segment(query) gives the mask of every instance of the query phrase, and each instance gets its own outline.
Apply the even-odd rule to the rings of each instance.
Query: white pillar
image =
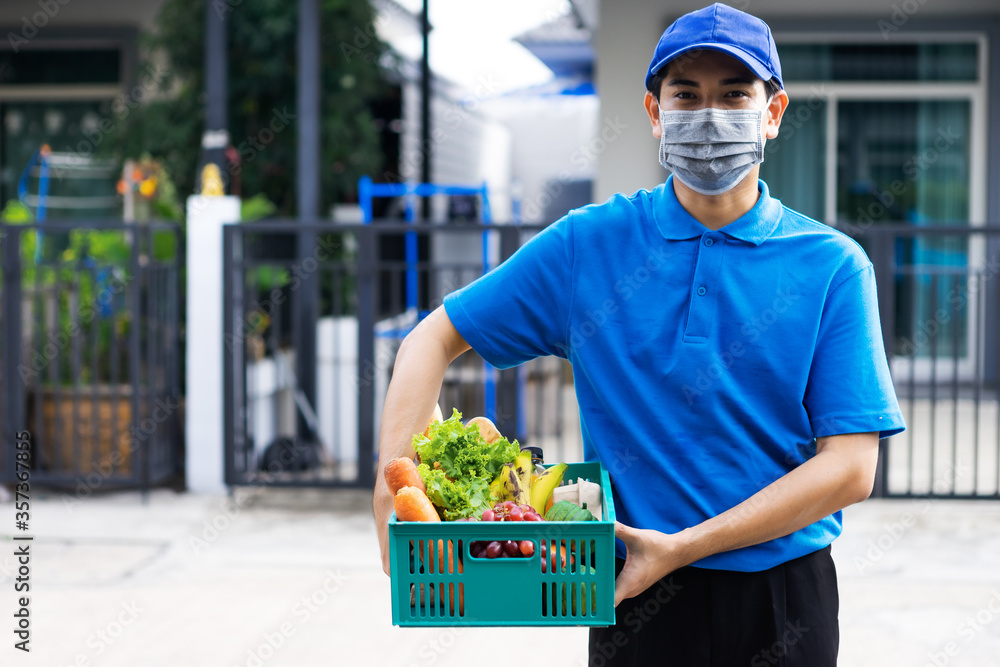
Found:
[[[197,195],[187,199],[187,317],[186,340],[186,479],[188,491],[199,493],[225,493],[223,454],[223,341],[222,225],[240,220],[240,198],[231,196],[208,197]]]

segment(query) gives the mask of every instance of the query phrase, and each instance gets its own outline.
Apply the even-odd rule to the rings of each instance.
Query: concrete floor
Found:
[[[233,500],[155,490],[144,505],[138,493],[120,492],[80,499],[72,495],[36,492],[31,502],[31,654],[16,651],[10,629],[3,630],[0,665],[147,667],[183,665],[189,667],[470,665],[497,661],[552,665],[586,664],[586,629],[403,629],[392,626],[388,579],[382,572],[366,493],[240,489]],[[842,666],[857,667],[945,665],[987,667],[1000,664],[1000,504],[994,501],[868,501],[845,511],[845,531],[834,547],[841,583]],[[0,612],[7,629],[15,609],[14,509],[10,500],[0,503],[0,538],[7,544],[0,553]]]

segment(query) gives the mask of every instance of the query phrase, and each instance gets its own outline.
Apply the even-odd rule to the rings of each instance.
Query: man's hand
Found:
[[[682,566],[687,564],[684,559],[682,546],[676,536],[653,530],[634,529],[616,521],[615,536],[623,541],[627,549],[627,556],[625,564],[615,581],[615,607],[624,600],[639,595],[660,579]]]
[[[388,521],[394,509],[393,498],[381,475],[381,464],[379,470],[379,482],[377,482],[373,501],[373,507],[380,550],[383,570],[386,575],[390,575],[390,543],[388,535]]]

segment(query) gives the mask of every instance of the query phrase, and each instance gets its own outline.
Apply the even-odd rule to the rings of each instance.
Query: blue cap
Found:
[[[779,85],[783,89],[780,64],[775,44],[769,27],[761,19],[721,3],[716,3],[708,7],[683,15],[667,28],[657,44],[646,78],[647,89],[650,78],[671,61],[684,53],[697,50],[714,50],[730,55],[744,64],[760,78],[765,81],[776,78]]]

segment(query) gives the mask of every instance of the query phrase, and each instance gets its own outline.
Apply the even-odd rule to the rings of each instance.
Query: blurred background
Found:
[[[32,500],[38,512],[39,592],[39,647],[52,664],[177,664],[320,664],[350,654],[349,664],[377,664],[405,645],[404,664],[460,663],[491,631],[449,632],[447,650],[426,649],[442,636],[390,626],[388,579],[379,572],[368,505],[376,467],[381,407],[401,339],[448,294],[491,269],[567,210],[664,181],[642,104],[644,73],[658,36],[677,16],[708,3],[641,0],[147,0],[5,0],[0,6],[0,483],[4,497],[14,490],[16,432],[30,431]],[[991,0],[814,3],[744,0],[729,3],[766,20],[775,34],[790,102],[778,139],[768,142],[761,177],[785,204],[857,238],[876,266],[883,341],[909,429],[882,443],[874,499],[850,511],[837,565],[844,565],[845,664],[997,664],[1000,623],[993,623],[1000,488],[1000,158],[1000,8]],[[551,357],[499,372],[470,351],[449,368],[440,405],[492,418],[506,436],[543,448],[547,461],[580,461],[582,445],[570,366]],[[298,598],[281,593],[290,580],[305,591],[324,590],[330,567],[348,575],[333,604],[315,611],[342,625],[335,646],[361,636],[370,653],[324,654],[326,636],[315,623],[261,658],[257,645]],[[115,645],[95,637],[133,591],[143,591],[153,610]],[[199,615],[157,633],[182,606],[181,589],[231,580],[232,588],[206,589],[204,603],[230,616],[218,627]],[[534,640],[576,646],[572,664],[585,662],[581,630],[527,631]],[[196,635],[203,663],[167,645]],[[10,556],[0,562],[4,588],[13,582]],[[14,536],[13,504],[0,534]],[[861,595],[875,585],[882,605]]]

